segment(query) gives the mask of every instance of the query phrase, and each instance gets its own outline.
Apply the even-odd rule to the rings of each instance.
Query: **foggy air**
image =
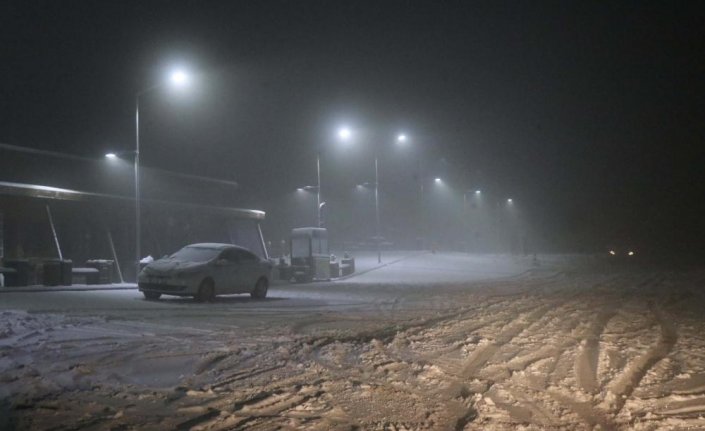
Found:
[[[537,429],[672,430],[705,428],[704,225],[703,220],[705,108],[705,8],[697,2],[488,2],[378,1],[138,2],[8,0],[0,18],[0,430],[173,430],[482,430]]]

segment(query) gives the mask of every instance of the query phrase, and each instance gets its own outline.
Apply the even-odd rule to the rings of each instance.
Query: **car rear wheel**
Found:
[[[198,292],[195,298],[198,302],[212,302],[215,297],[215,293],[213,281],[209,279],[204,279],[201,283],[199,287]]]
[[[143,291],[143,296],[144,294],[145,299],[150,300],[157,300],[161,297],[161,293],[155,292]]]
[[[268,282],[266,278],[262,277],[262,278],[258,279],[253,291],[251,293],[251,298],[262,299],[266,297],[268,289]]]

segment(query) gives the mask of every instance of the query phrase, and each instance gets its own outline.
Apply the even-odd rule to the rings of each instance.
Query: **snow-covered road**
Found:
[[[443,429],[512,429],[519,427],[570,429],[675,429],[705,427],[705,372],[704,271],[677,272],[604,264],[599,260],[579,258],[544,258],[536,268],[531,259],[447,254],[390,254],[384,260],[391,263],[376,269],[374,255],[360,257],[361,275],[339,282],[273,286],[267,300],[256,301],[244,296],[221,297],[212,305],[176,298],[153,302],[143,300],[137,290],[0,294],[0,429]]]

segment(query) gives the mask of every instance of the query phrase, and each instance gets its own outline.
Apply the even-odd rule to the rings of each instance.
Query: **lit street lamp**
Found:
[[[320,202],[320,186],[315,186],[307,185],[302,187],[297,188],[297,192],[313,191],[315,190],[317,194],[317,226],[321,228],[321,211],[323,206],[325,206],[325,202]],[[320,168],[319,170],[319,182],[320,180]]]
[[[321,228],[322,223],[321,216],[321,185],[320,162],[320,150],[317,154],[317,188],[316,186],[317,194],[317,228]]]
[[[379,164],[378,149],[375,147],[375,157],[374,161],[375,173],[374,189],[375,199],[375,208],[376,230],[375,242],[377,247],[378,263],[382,263],[381,252],[381,227],[379,205]],[[338,130],[338,136],[341,141],[349,141],[352,135],[352,131],[348,127],[344,127]],[[396,140],[396,144],[403,144],[407,142],[408,138],[406,134],[398,134]]]
[[[141,249],[141,200],[140,177],[140,139],[139,128],[140,130],[139,113],[140,97],[149,92],[164,85],[162,84],[157,84],[135,94],[135,142],[134,175],[135,179],[134,183],[135,187],[135,222],[136,240],[135,244],[136,264],[136,282],[140,271]],[[174,70],[170,76],[170,84],[177,87],[182,87],[187,86],[190,82],[190,78],[188,74],[182,70]]]
[[[320,151],[318,151],[316,160],[317,178],[317,186],[307,186],[302,189],[308,190],[312,190],[315,188],[317,192],[317,227],[322,227],[322,222],[321,211],[326,202],[321,202],[321,179],[320,156]],[[340,141],[347,142],[351,139],[352,135],[352,131],[346,127],[341,127],[337,132],[337,136]]]
[[[320,156],[320,152],[318,152],[317,157],[317,205],[318,223],[318,227],[321,227],[321,210],[324,205],[325,207],[325,202],[321,202],[321,185]],[[352,137],[352,131],[347,127],[340,127],[337,132],[338,139],[343,142],[349,142]]]
[[[465,251],[467,254],[469,251],[469,234],[468,230],[469,206],[469,200],[468,195],[473,191],[469,190],[463,193],[463,217],[462,222],[463,232]],[[477,189],[472,193],[479,202],[481,194],[481,190]]]
[[[347,141],[351,138],[352,134],[351,130],[347,127],[343,127],[338,130],[338,136],[341,141]]]

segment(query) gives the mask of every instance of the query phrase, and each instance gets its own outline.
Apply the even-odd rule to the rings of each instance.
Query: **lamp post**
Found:
[[[379,205],[379,153],[376,147],[375,152],[374,167],[375,165],[375,208],[376,230],[376,240],[378,263],[382,263],[381,244],[381,225]],[[396,140],[397,145],[402,145],[406,143],[408,139],[405,134],[398,134]]]
[[[321,186],[320,163],[320,150],[317,154],[317,184],[316,188],[317,194],[317,227],[320,228],[322,227],[321,212]]]
[[[469,190],[463,193],[463,229],[463,233],[465,245],[465,252],[469,254],[469,240],[470,236],[468,230],[469,207],[469,203],[468,194],[471,193],[477,198],[479,198],[481,194],[481,190],[478,189],[473,191]]]
[[[316,211],[317,217],[317,227],[321,227],[322,224],[321,219],[321,210],[325,203],[320,201],[320,186],[315,186],[307,185],[302,187],[297,188],[297,191],[302,192],[309,192],[315,190],[317,194],[316,200],[317,202],[317,207]],[[320,169],[319,171],[319,185],[320,183]],[[320,166],[319,162],[317,166]]]
[[[138,276],[140,271],[141,249],[141,198],[140,175],[140,123],[139,119],[140,103],[140,97],[149,92],[164,85],[161,83],[152,86],[135,94],[135,140],[134,175],[135,197],[135,249],[136,261],[135,265],[136,271],[136,283],[138,280]],[[170,83],[175,86],[180,87],[186,86],[190,80],[189,75],[181,70],[174,70],[170,76]]]
[[[322,227],[322,219],[321,214],[322,208],[326,203],[321,201],[321,178],[320,155],[321,155],[320,150],[317,153],[316,161],[317,179],[317,185],[315,186],[317,193],[316,199],[317,205],[317,227]],[[352,133],[350,129],[346,127],[341,127],[337,132],[338,139],[342,141],[349,141],[352,135]],[[313,186],[307,186],[303,189],[308,190],[314,188]]]
[[[379,202],[379,179],[378,160],[378,156],[376,153],[375,158],[375,202],[376,224],[376,240],[378,259],[378,263],[382,263],[381,256],[381,246],[380,225]]]
[[[379,163],[378,150],[376,147],[374,160],[375,176],[374,186],[375,200],[375,212],[376,228],[375,230],[376,234],[375,239],[378,259],[378,263],[382,263],[381,250],[381,223],[379,207]],[[337,134],[339,140],[346,142],[350,140],[353,133],[348,127],[343,127],[338,130]],[[408,141],[407,135],[403,134],[398,134],[396,140],[397,144],[402,145]],[[319,194],[320,192],[320,167],[319,169]]]

